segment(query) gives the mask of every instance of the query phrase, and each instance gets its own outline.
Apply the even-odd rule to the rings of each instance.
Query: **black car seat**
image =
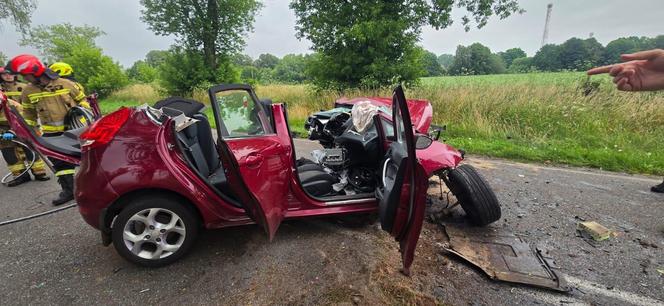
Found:
[[[297,161],[296,166],[301,185],[308,194],[315,197],[322,197],[328,195],[332,195],[333,191],[332,185],[338,182],[338,179],[334,176],[326,172],[321,165],[314,163],[313,161],[302,158]]]
[[[200,113],[196,113],[190,117],[199,121],[189,126],[180,132],[180,140],[184,145],[186,153],[196,169],[210,184],[223,193],[232,197],[234,194],[229,185],[217,151],[215,142],[212,136],[212,129],[206,116]]]

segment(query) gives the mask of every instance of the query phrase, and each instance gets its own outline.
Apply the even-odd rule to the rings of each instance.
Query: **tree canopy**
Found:
[[[310,40],[317,55],[312,62],[310,72],[315,85],[319,87],[339,89],[358,87],[380,87],[399,82],[413,82],[420,76],[423,70],[420,60],[423,53],[415,45],[420,38],[421,28],[427,24],[439,30],[452,24],[451,12],[453,7],[458,6],[466,9],[469,13],[462,18],[462,23],[468,30],[473,22],[479,27],[485,26],[490,16],[496,15],[502,19],[519,10],[516,0],[439,0],[385,1],[378,2],[369,0],[347,1],[305,0],[293,0],[290,5],[297,18],[296,32],[298,37]]]
[[[475,43],[467,47],[463,46],[458,46],[454,57],[454,61],[449,70],[450,74],[457,75],[473,75],[496,74],[505,72],[505,65],[500,56],[491,53],[489,48],[479,43]]]
[[[45,25],[40,25],[29,30],[19,43],[22,46],[31,46],[38,50],[44,56],[45,60],[52,62],[57,61],[72,54],[76,49],[83,48],[96,48],[95,40],[101,36],[106,34],[98,28],[87,25],[79,26],[75,26],[70,23],[61,23],[63,24]]]
[[[515,59],[525,57],[527,57],[527,54],[520,48],[512,48],[502,52],[498,52],[498,54],[502,59],[504,62],[506,67],[509,67]]]
[[[254,62],[254,65],[259,68],[267,68],[272,69],[276,67],[279,62],[280,61],[278,57],[274,55],[267,53],[268,54],[263,54],[259,55],[258,59]]]
[[[244,44],[244,35],[253,29],[254,16],[261,7],[260,2],[255,0],[193,0],[189,1],[169,0],[141,0],[141,4],[145,7],[142,11],[142,20],[147,23],[149,28],[157,34],[166,36],[173,35],[177,38],[180,45],[190,51],[202,51],[203,58],[206,65],[214,71],[222,64],[218,60],[219,54],[223,57],[229,57],[233,54],[240,51]]]
[[[35,0],[0,0],[0,21],[9,20],[21,33],[26,33],[29,27],[30,23],[31,15],[35,8]]]

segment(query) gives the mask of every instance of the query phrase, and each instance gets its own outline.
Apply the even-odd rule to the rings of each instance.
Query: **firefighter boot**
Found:
[[[31,181],[30,175],[26,172],[23,173],[23,174],[17,177],[11,181],[7,183],[8,188],[9,187],[13,187],[18,186],[27,182]]]
[[[66,203],[74,199],[73,189],[74,187],[74,179],[72,174],[67,175],[63,175],[58,177],[58,182],[61,186],[62,190],[57,198],[52,201],[52,203],[55,207]]]
[[[663,182],[655,186],[652,186],[651,189],[652,192],[660,193],[664,193],[664,180]]]

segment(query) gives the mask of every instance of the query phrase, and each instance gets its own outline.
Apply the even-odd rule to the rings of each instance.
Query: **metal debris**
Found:
[[[510,233],[503,233],[495,231],[489,232],[486,228],[464,227],[453,225],[445,225],[445,232],[449,240],[446,246],[445,250],[462,258],[481,269],[492,279],[541,287],[565,292],[570,290],[565,281],[556,275],[551,258],[545,258],[540,250],[531,248],[525,240]]]

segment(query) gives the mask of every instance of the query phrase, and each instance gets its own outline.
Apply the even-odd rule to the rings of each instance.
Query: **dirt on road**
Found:
[[[140,268],[127,263],[112,248],[101,246],[99,233],[84,223],[75,208],[40,218],[0,227],[0,298],[7,304],[249,304],[369,304],[534,305],[655,305],[664,303],[664,275],[657,271],[664,268],[664,196],[647,191],[659,178],[620,174],[584,169],[547,167],[470,157],[467,162],[476,166],[494,188],[502,204],[503,218],[487,228],[488,232],[499,230],[517,234],[555,259],[561,275],[576,289],[567,294],[489,280],[482,272],[456,257],[443,252],[441,222],[459,222],[454,216],[426,223],[421,236],[411,278],[400,273],[401,263],[396,243],[375,224],[355,228],[333,218],[290,221],[283,223],[274,241],[268,242],[263,232],[254,225],[204,232],[190,255],[172,265],[158,269]],[[5,220],[49,209],[48,196],[57,191],[57,185],[53,181],[46,183],[33,182],[16,188],[1,187],[0,216]],[[607,241],[591,244],[577,235],[576,228],[579,220],[595,220],[617,233]],[[439,199],[439,186],[433,182],[430,191],[430,208],[445,204],[446,198]]]

